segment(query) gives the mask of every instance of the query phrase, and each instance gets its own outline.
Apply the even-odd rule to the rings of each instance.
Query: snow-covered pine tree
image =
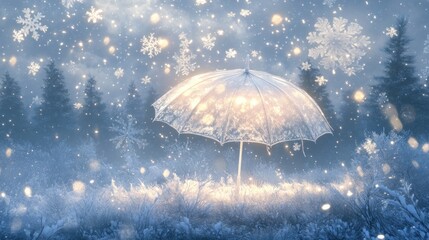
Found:
[[[329,93],[327,92],[326,85],[319,85],[315,80],[320,74],[319,70],[315,68],[310,68],[308,69],[301,69],[300,76],[299,74],[300,80],[300,87],[308,93],[316,102],[319,106],[323,112],[326,118],[331,125],[331,126],[335,126],[337,121],[332,103],[329,97]]]
[[[108,113],[106,109],[106,105],[102,101],[102,93],[97,89],[96,85],[97,83],[94,77],[90,77],[87,81],[84,92],[85,94],[84,102],[80,116],[79,120],[80,130],[84,137],[88,137],[92,138],[97,146],[99,151],[101,146],[109,143],[106,139],[110,139],[109,132],[110,121]]]
[[[2,78],[0,93],[0,141],[12,140],[18,142],[25,140],[25,136],[27,133],[29,125],[26,117],[26,113],[24,109],[24,105],[22,101],[21,90],[17,82],[7,73]]]
[[[387,45],[384,49],[386,56],[384,64],[384,76],[375,78],[376,84],[372,86],[372,90],[366,105],[368,112],[368,130],[377,132],[386,131],[393,129],[397,131],[406,130],[410,130],[415,133],[427,132],[429,128],[429,100],[428,91],[418,79],[414,66],[414,56],[408,53],[408,46],[411,40],[406,34],[407,26],[407,20],[404,18],[399,18],[396,24],[397,36],[392,36],[387,43]]]
[[[44,82],[42,98],[43,102],[41,104],[36,110],[34,118],[38,137],[45,138],[51,140],[73,140],[75,135],[74,132],[76,128],[76,119],[70,99],[68,90],[67,90],[62,72],[56,67],[54,62],[52,62],[45,68],[46,74],[46,78],[43,80]]]

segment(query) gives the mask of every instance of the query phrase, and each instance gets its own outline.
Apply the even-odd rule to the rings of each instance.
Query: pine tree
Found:
[[[29,127],[25,112],[21,94],[21,90],[17,82],[7,73],[3,76],[2,80],[0,92],[0,137],[1,141],[7,140],[11,140],[19,142],[25,140],[26,135]]]
[[[343,153],[349,153],[353,151],[357,145],[359,143],[363,140],[364,134],[362,131],[360,110],[359,108],[359,104],[355,101],[353,96],[354,92],[351,90],[345,90],[342,97],[342,104],[340,108],[339,130],[338,132],[340,143],[341,143],[340,148],[344,150]]]
[[[42,97],[43,102],[36,110],[35,116],[36,130],[40,137],[50,139],[69,140],[73,139],[76,122],[72,105],[70,101],[69,93],[66,87],[63,74],[55,65],[52,61],[45,69],[46,73],[46,77],[44,80],[44,85],[42,88],[43,92]]]
[[[85,93],[84,103],[80,114],[80,118],[79,123],[81,131],[85,137],[90,137],[94,139],[96,143],[100,142],[103,139],[105,139],[109,129],[109,117],[106,109],[106,105],[102,101],[101,97],[102,93],[96,88],[96,80],[91,76],[86,83],[84,94]]]
[[[144,125],[145,111],[143,104],[143,99],[141,95],[140,94],[138,89],[133,80],[130,84],[128,90],[127,97],[125,105],[125,111],[126,115],[130,115],[135,119],[135,123],[138,128],[143,129]]]
[[[303,69],[302,68],[299,76],[300,78],[300,87],[310,95],[314,99],[321,109],[331,126],[335,126],[337,121],[335,114],[334,108],[330,99],[329,98],[329,93],[327,92],[326,85],[319,85],[315,80],[320,74],[318,70],[319,69],[311,68],[307,70]]]
[[[407,20],[403,18],[399,18],[395,28],[397,31],[397,35],[390,38],[384,51],[387,56],[384,65],[384,76],[376,77],[376,85],[372,86],[372,91],[367,102],[366,107],[368,111],[368,129],[371,131],[389,131],[391,128],[397,131],[404,130],[410,130],[416,133],[423,131],[427,132],[429,128],[429,106],[428,93],[421,83],[416,75],[414,64],[414,56],[407,53],[409,44],[411,40],[406,34],[407,24]]]

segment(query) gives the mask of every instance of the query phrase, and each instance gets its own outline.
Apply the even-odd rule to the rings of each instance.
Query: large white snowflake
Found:
[[[142,36],[144,37],[140,40],[141,44],[141,49],[140,51],[144,54],[148,55],[151,58],[161,53],[161,47],[159,43],[159,38],[154,37],[154,33],[150,33],[150,35],[148,36]]]
[[[101,15],[103,11],[100,9],[95,9],[92,5],[90,9],[90,10],[86,12],[86,14],[88,17],[88,22],[96,23],[98,20],[102,20],[102,15]]]
[[[74,4],[78,2],[81,3],[84,1],[82,0],[61,0],[62,5],[67,8],[72,8]]]
[[[202,42],[203,42],[203,46],[205,49],[212,50],[212,49],[215,45],[216,37],[212,36],[211,37],[211,33],[208,33],[207,35],[201,38]]]
[[[135,118],[131,115],[127,115],[127,119],[120,118],[116,119],[114,125],[109,129],[117,135],[109,140],[114,143],[116,149],[119,149],[124,152],[128,152],[135,148],[133,147],[143,148],[146,146],[146,142],[143,138],[144,131],[136,127],[136,122]]]
[[[13,40],[16,41],[20,42],[22,41],[31,33],[32,38],[37,41],[38,40],[40,36],[39,31],[46,32],[49,28],[45,25],[41,25],[41,21],[45,16],[38,12],[36,13],[30,9],[29,8],[25,8],[22,12],[24,13],[24,17],[18,16],[16,22],[22,25],[22,28],[18,30],[13,29]]]
[[[309,49],[309,57],[316,59],[320,58],[320,64],[326,69],[331,69],[334,74],[336,69],[340,69],[349,75],[353,75],[357,69],[362,69],[362,65],[359,65],[359,60],[366,55],[366,51],[370,44],[369,37],[361,34],[362,28],[358,23],[353,22],[349,24],[347,19],[334,17],[332,27],[328,19],[324,18],[318,18],[315,28],[316,32],[310,32],[307,39],[310,44],[317,44],[314,48]]]
[[[195,67],[196,63],[192,61],[195,59],[195,55],[191,52],[190,48],[189,48],[192,41],[187,38],[185,33],[182,32],[179,36],[180,42],[180,49],[179,54],[175,54],[173,57],[176,61],[176,66],[173,68],[176,70],[176,74],[180,74],[183,76],[187,76],[191,72],[195,70],[196,66]]]
[[[427,38],[424,43],[424,53],[425,53],[429,54],[429,35],[428,33]]]
[[[39,71],[40,70],[40,66],[39,64],[35,62],[31,62],[29,66],[27,67],[29,71],[28,74],[31,75],[35,76]]]

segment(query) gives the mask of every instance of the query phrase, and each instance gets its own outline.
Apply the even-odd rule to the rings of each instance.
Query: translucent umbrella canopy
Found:
[[[163,122],[173,127],[181,134],[192,134],[199,135],[213,139],[223,144],[229,142],[250,142],[259,143],[271,146],[284,141],[301,140],[314,141],[323,134],[332,133],[331,128],[320,108],[308,94],[290,82],[279,77],[265,72],[240,69],[209,72],[192,77],[182,82],[165,94],[153,104],[155,111],[155,120]]]

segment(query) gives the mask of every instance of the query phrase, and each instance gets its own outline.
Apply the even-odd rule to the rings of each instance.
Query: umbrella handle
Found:
[[[240,145],[239,158],[238,166],[237,183],[237,187],[239,188],[241,184],[241,173],[242,159],[243,145],[243,141],[240,141]]]

